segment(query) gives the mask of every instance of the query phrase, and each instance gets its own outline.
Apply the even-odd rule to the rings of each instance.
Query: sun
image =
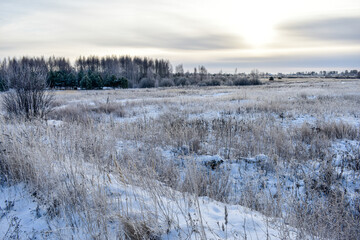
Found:
[[[241,37],[246,44],[254,48],[263,47],[274,40],[276,32],[276,26],[281,19],[282,19],[282,15],[277,13],[281,10],[275,9],[271,2],[263,1],[248,1],[246,2],[233,0],[231,2],[234,7],[230,9],[226,17],[227,25],[230,31],[236,31],[236,34]]]
[[[247,24],[242,26],[241,33],[241,35],[246,43],[253,47],[263,47],[269,43],[274,39],[275,33],[274,27],[271,21],[268,21],[268,22],[264,19],[252,19],[252,21]]]
[[[272,39],[274,34],[272,30],[267,28],[263,28],[260,26],[252,28],[246,29],[245,30],[243,34],[243,37],[246,43],[254,47],[262,47],[271,42]]]

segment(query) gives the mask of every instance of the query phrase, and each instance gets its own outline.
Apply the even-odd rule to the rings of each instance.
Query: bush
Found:
[[[197,85],[200,87],[204,87],[207,86],[207,83],[205,82],[201,82]]]
[[[165,79],[161,79],[159,86],[162,87],[170,87],[174,86],[174,82],[173,80],[168,78],[163,78]]]
[[[237,78],[239,79],[235,79],[233,82],[234,85],[237,86],[254,85],[260,85],[262,84],[260,80],[258,79],[251,79],[251,80],[247,78]]]
[[[3,91],[7,90],[7,86],[6,85],[5,80],[2,79],[0,75],[0,92]]]
[[[246,78],[238,78],[234,80],[233,83],[235,86],[249,85],[249,80]]]
[[[274,81],[274,77],[271,76],[269,79],[269,81]]]
[[[189,85],[191,84],[189,80],[188,79],[184,77],[179,77],[181,78],[175,78],[175,81],[174,82],[176,86],[182,86]]]
[[[129,80],[127,80],[127,88],[133,88],[134,86],[133,81]]]
[[[262,82],[258,79],[252,79],[254,80],[250,80],[250,84],[248,85],[262,85]]]
[[[221,84],[220,80],[216,79],[213,79],[206,82],[207,87],[208,86],[220,86]]]
[[[233,86],[234,84],[232,80],[230,79],[229,79],[225,81],[224,85],[229,86]]]
[[[155,80],[148,78],[142,78],[139,84],[139,88],[154,88],[155,86]]]
[[[54,96],[46,92],[47,84],[46,78],[47,72],[40,68],[28,65],[23,65],[16,68],[13,73],[12,77],[10,80],[10,85],[11,89],[7,92],[5,94],[3,98],[3,106],[8,114],[8,115],[13,116],[19,116],[24,118],[29,119],[36,117],[43,117],[50,112],[52,107],[53,97]]]

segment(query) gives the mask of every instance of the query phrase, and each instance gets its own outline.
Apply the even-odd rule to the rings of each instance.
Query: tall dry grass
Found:
[[[1,119],[0,150],[0,170],[2,178],[9,182],[27,182],[40,203],[46,207],[49,218],[61,216],[67,220],[67,226],[79,235],[94,238],[156,239],[171,228],[176,228],[176,216],[173,207],[164,203],[163,196],[179,199],[172,190],[180,191],[195,203],[199,196],[207,196],[222,202],[240,204],[259,211],[270,217],[282,218],[286,224],[279,226],[284,236],[288,236],[289,226],[295,227],[298,238],[343,239],[355,239],[359,237],[359,201],[347,192],[345,184],[348,179],[358,180],[359,162],[354,148],[352,155],[342,157],[342,169],[354,175],[341,175],[332,161],[335,153],[333,147],[334,143],[346,140],[360,141],[359,104],[359,86],[357,82],[342,83],[337,81],[326,83],[279,83],[269,85],[233,88],[228,87],[200,89],[194,88],[178,88],[162,90],[78,91],[56,93],[56,104],[49,118],[63,121],[54,127],[50,122]],[[251,178],[242,177],[236,185],[231,177],[234,172],[231,163],[245,168],[239,170],[239,174],[245,174],[247,168],[256,168],[255,176]],[[225,162],[218,165],[207,165],[197,159],[198,155],[220,155]],[[132,190],[121,194],[111,190],[115,181]],[[261,154],[268,156],[267,162],[247,163],[248,159]],[[275,180],[276,194],[269,193],[269,177]],[[201,223],[198,227],[198,236],[205,237]],[[290,180],[294,182],[291,187],[285,187]],[[64,231],[59,230],[53,234],[63,235]],[[149,205],[159,207],[159,209],[149,209]],[[140,194],[137,189],[145,189]]]

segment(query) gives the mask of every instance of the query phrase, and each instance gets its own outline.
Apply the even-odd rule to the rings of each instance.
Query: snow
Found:
[[[268,223],[266,217],[259,213],[237,205],[228,205],[217,202],[203,196],[199,201],[200,208],[197,210],[191,207],[188,212],[188,219],[182,218],[179,223],[179,228],[183,231],[173,230],[162,237],[165,239],[197,239],[201,238],[201,232],[194,232],[193,228],[200,227],[199,214],[203,217],[204,232],[207,239],[266,239],[268,235],[272,239],[281,239],[278,231],[273,228],[272,224]],[[195,226],[190,224],[189,223],[190,219],[194,222]],[[225,211],[228,213],[226,217]]]
[[[124,206],[120,209],[124,215],[142,218],[144,209],[148,214],[158,214],[157,218],[161,220],[160,233],[162,239],[198,239],[204,236],[208,239],[236,239],[240,238],[257,239],[264,239],[268,236],[272,239],[280,239],[280,233],[275,228],[273,219],[268,218],[257,212],[241,206],[221,203],[206,197],[197,198],[189,194],[185,194],[169,189],[172,193],[172,197],[159,195],[155,202],[153,193],[139,187],[127,184],[110,174],[108,182],[103,182],[107,195],[116,200],[116,206]],[[61,217],[49,218],[47,212],[35,196],[30,194],[29,191],[24,184],[17,184],[12,186],[2,186],[0,189],[0,227],[0,238],[10,238],[16,236],[21,239],[55,239],[58,237],[73,236],[78,239],[86,238],[86,230],[75,232],[72,231]],[[167,224],[169,216],[173,218]],[[126,213],[125,208],[131,211]]]
[[[196,197],[188,193],[182,193],[157,182],[153,185],[160,189],[141,188],[109,173],[109,181],[100,182],[101,186],[114,204],[113,208],[115,213],[121,212],[126,217],[143,218],[143,209],[147,212],[149,219],[156,218],[152,223],[157,227],[162,239],[233,239],[283,239],[281,232],[277,230],[279,224],[296,232],[279,219],[269,218],[256,211],[251,210],[238,204],[247,188],[251,188],[255,195],[260,193],[274,200],[280,193],[285,200],[289,196],[302,198],[304,194],[305,180],[317,180],[321,177],[325,162],[318,159],[308,159],[303,162],[293,162],[290,158],[287,163],[282,162],[278,163],[274,162],[272,157],[262,154],[234,158],[230,153],[230,159],[225,159],[226,153],[232,152],[232,148],[220,148],[218,152],[214,154],[205,151],[197,154],[191,154],[188,146],[184,145],[178,148],[171,146],[160,146],[155,150],[160,152],[162,157],[168,161],[174,162],[180,169],[180,176],[184,176],[187,169],[193,162],[200,168],[205,169],[210,174],[228,174],[231,191],[228,197],[229,204],[222,203],[206,197]],[[45,208],[25,185],[21,183],[13,186],[0,186],[0,239],[18,235],[20,239],[33,238],[57,238],[55,232],[63,236],[72,236],[72,230],[66,230],[68,224],[60,217],[50,219]],[[360,196],[360,173],[356,164],[360,155],[360,141],[343,139],[334,141],[331,147],[332,159],[331,163],[339,176],[337,180],[342,191],[347,191],[351,204]],[[216,92],[218,93],[189,96],[194,102],[192,106],[188,102],[186,108],[180,105],[177,110],[189,120],[200,119],[211,121],[219,118],[252,121],[265,116],[259,113],[243,114],[237,114],[235,109],[258,102],[262,100],[248,99],[230,100],[223,105],[231,103],[237,104],[234,109],[222,108],[220,103],[217,109],[209,107],[197,112],[196,100],[206,101],[218,97],[228,97],[229,92]],[[146,103],[144,99],[138,98],[116,100],[130,107],[125,118],[115,118],[119,122],[135,122],[141,120],[145,121],[158,118],[174,109],[156,104]],[[265,117],[272,119],[285,128],[307,124],[311,127],[316,127],[318,118],[310,114],[289,112],[282,119],[276,112]],[[323,118],[328,122],[344,122],[359,128],[360,122],[357,116],[348,115],[344,116],[328,115]],[[122,139],[117,142],[117,150],[127,152],[136,151],[145,144],[138,141],[129,141]],[[60,127],[66,123],[56,120],[47,120],[49,126]],[[88,178],[98,175],[92,171],[98,168],[88,164],[87,168]],[[76,238],[86,238],[86,230],[79,230]],[[310,95],[306,99],[315,100],[318,96]],[[164,100],[164,98],[151,98],[150,101]],[[168,194],[157,195],[156,191]],[[90,105],[95,105],[94,101],[86,103]],[[179,96],[180,101],[186,101]]]
[[[60,120],[47,120],[47,124],[51,126],[54,126],[55,127],[63,125],[64,122]]]
[[[0,186],[0,239],[27,239],[44,238],[50,229],[47,223],[44,210],[39,205],[34,197],[29,194],[24,183],[11,186]]]
[[[152,209],[152,213],[155,209],[159,209],[158,214],[160,219],[168,219],[168,216],[174,216],[174,218],[162,228],[168,229],[161,235],[162,239],[197,239],[202,238],[204,233],[207,239],[232,239],[245,238],[246,235],[248,239],[266,239],[267,234],[272,239],[281,239],[279,231],[275,230],[275,225],[273,224],[276,220],[268,218],[257,212],[238,205],[230,205],[215,201],[207,197],[201,197],[197,198],[188,194],[183,194],[176,191],[172,191],[172,197],[160,196],[155,202],[163,205],[154,206],[153,195],[146,191],[138,187],[120,184],[114,177],[111,177],[111,184],[107,187],[108,193],[112,196],[122,196],[119,204],[125,206],[130,203],[134,209]],[[166,214],[162,214],[161,207]],[[224,214],[227,210],[227,216]]]

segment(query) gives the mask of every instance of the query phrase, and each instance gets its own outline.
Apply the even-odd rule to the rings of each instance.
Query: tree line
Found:
[[[31,119],[37,117],[44,118],[50,110],[51,111],[54,94],[46,89],[75,89],[79,88],[84,89],[102,89],[105,87],[120,88],[139,87],[141,88],[178,86],[183,85],[215,86],[224,84],[231,85],[239,85],[262,84],[258,78],[258,72],[254,71],[248,76],[243,77],[218,74],[209,74],[204,66],[200,66],[194,69],[194,73],[184,72],[182,65],[177,65],[175,74],[172,73],[172,66],[168,60],[121,56],[101,57],[92,56],[90,57],[81,57],[77,58],[73,66],[68,59],[63,58],[51,57],[47,59],[43,57],[34,57],[10,58],[0,61],[0,91],[6,91],[2,98],[2,105],[9,116]]]
[[[7,90],[13,88],[13,83],[21,80],[21,76],[20,72],[28,71],[29,73],[38,75],[43,77],[36,79],[46,82],[46,88],[55,89],[103,89],[104,87],[111,88],[140,88],[163,87],[194,85],[200,86],[239,85],[256,85],[261,84],[259,77],[259,73],[256,69],[249,74],[242,73],[230,74],[224,74],[221,72],[217,74],[210,74],[204,66],[195,67],[193,72],[185,72],[182,64],[177,65],[174,70],[169,60],[163,59],[154,59],[145,57],[113,56],[100,57],[96,56],[82,57],[78,57],[73,64],[67,58],[54,56],[46,59],[43,57],[29,57],[0,59],[0,91]]]
[[[43,57],[23,57],[19,59],[15,58],[10,58],[0,61],[0,90],[5,90],[12,87],[13,84],[19,76],[19,69],[34,69],[43,75],[46,80],[48,87],[53,88],[67,88],[100,89],[104,87],[120,88],[137,87],[143,78],[156,79],[168,78],[172,72],[172,67],[169,61],[164,59],[156,59],[125,56],[109,56],[105,57],[92,56],[88,57],[78,57],[73,66],[69,60],[62,57],[51,57],[47,59]]]

